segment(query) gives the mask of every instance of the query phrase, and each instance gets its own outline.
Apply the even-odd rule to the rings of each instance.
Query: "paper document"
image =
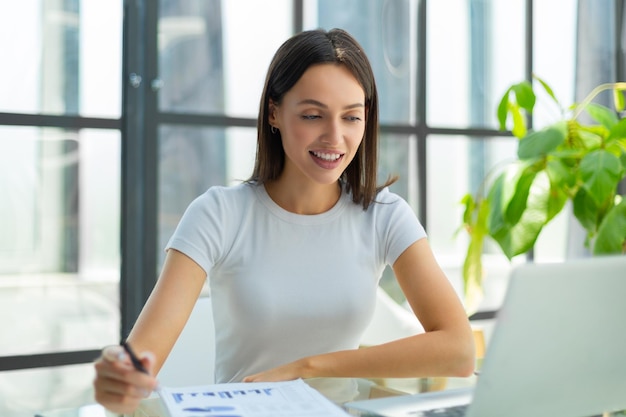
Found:
[[[348,414],[317,391],[309,386],[302,379],[292,381],[260,383],[234,383],[172,388],[162,387],[160,393],[164,405],[171,417],[344,417]]]

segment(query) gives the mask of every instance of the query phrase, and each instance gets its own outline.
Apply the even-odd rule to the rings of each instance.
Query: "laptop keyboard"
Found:
[[[466,404],[464,405],[435,409],[423,412],[420,414],[424,417],[461,417],[465,415],[468,405]]]

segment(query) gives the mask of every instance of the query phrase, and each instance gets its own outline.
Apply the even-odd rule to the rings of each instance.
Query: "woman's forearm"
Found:
[[[304,358],[305,377],[360,377],[369,378],[384,377],[393,378],[446,376],[463,377],[470,376],[474,370],[475,360],[475,352],[472,335],[466,336],[464,330],[458,333],[443,330],[425,333],[397,340],[384,344],[352,350],[341,351]]]

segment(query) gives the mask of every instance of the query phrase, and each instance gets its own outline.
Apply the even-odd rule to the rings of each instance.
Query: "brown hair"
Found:
[[[365,96],[366,122],[364,137],[354,158],[343,173],[341,177],[350,192],[355,204],[361,204],[366,210],[381,189],[395,182],[396,178],[390,178],[383,186],[377,186],[378,132],[378,96],[373,72],[368,59],[362,48],[354,38],[344,30],[334,29],[327,31],[320,29],[298,33],[282,44],[275,54],[269,66],[261,99],[257,125],[257,149],[255,165],[250,181],[261,183],[277,179],[283,170],[285,161],[285,154],[278,130],[272,133],[268,118],[270,100],[280,105],[283,97],[297,82],[310,66],[321,63],[337,63],[345,66],[353,75],[363,88]]]

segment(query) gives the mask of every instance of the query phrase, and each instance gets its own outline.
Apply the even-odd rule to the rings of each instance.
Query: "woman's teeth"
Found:
[[[328,161],[334,161],[340,158],[341,154],[332,153],[312,152],[311,152],[313,155],[321,159]]]

